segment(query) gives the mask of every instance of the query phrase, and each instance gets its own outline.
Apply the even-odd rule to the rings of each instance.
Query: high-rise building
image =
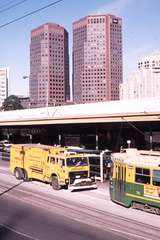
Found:
[[[120,84],[120,99],[132,99],[143,98],[156,97],[160,97],[160,53],[157,52],[145,57],[140,61],[138,63],[138,69],[131,75],[129,79]]]
[[[69,84],[69,65],[68,42],[68,33],[63,27],[53,23],[46,23],[31,31],[30,57],[30,95],[31,107],[41,107],[48,106],[63,105],[69,98],[70,93]]]
[[[74,102],[79,103],[84,103],[91,102],[102,101],[119,100],[119,84],[122,83],[122,19],[118,17],[111,15],[95,15],[85,17],[73,23],[73,98]]]
[[[0,68],[0,107],[1,107],[4,101],[8,96],[8,88],[9,72],[9,68]]]

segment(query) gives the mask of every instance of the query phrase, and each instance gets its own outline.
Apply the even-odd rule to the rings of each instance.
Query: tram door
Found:
[[[116,187],[115,198],[118,202],[123,202],[124,200],[125,184],[126,172],[126,168],[125,166],[121,164],[117,164],[116,167],[116,183],[115,181],[116,186],[114,187]]]

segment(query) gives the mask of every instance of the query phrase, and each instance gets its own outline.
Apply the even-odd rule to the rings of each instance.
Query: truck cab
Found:
[[[52,178],[51,183],[53,188],[60,188],[63,186],[70,189],[71,190],[83,188],[96,188],[96,184],[94,178],[92,180],[90,177],[90,167],[88,159],[88,157],[82,154],[69,154],[64,152],[64,153],[57,156],[58,155],[52,155],[48,156],[47,162],[45,170],[46,170],[46,174],[48,178],[50,177]]]

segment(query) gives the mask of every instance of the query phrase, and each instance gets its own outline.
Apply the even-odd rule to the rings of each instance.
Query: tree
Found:
[[[14,110],[19,109],[23,109],[23,105],[22,107],[20,100],[17,96],[13,95],[11,95],[5,99],[2,105],[1,109],[4,111]]]

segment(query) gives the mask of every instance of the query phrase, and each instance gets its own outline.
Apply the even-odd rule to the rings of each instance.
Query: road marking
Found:
[[[108,191],[103,192],[105,191],[103,190],[93,190],[94,192],[105,196],[109,196],[109,195]]]
[[[124,232],[124,231],[112,228],[108,229],[110,230],[118,233],[118,237],[119,236],[119,232],[120,233],[125,235],[129,235],[129,236],[138,238],[146,240],[154,240],[152,238],[148,238],[135,234],[127,232]],[[132,240],[134,239],[132,238],[128,238]]]
[[[0,166],[0,170],[4,170],[8,171],[8,168],[4,166]]]
[[[15,233],[28,238],[34,240],[41,240],[37,238],[34,238],[28,234],[26,234],[15,229],[9,226],[4,224],[0,224],[0,226],[1,226]]]

